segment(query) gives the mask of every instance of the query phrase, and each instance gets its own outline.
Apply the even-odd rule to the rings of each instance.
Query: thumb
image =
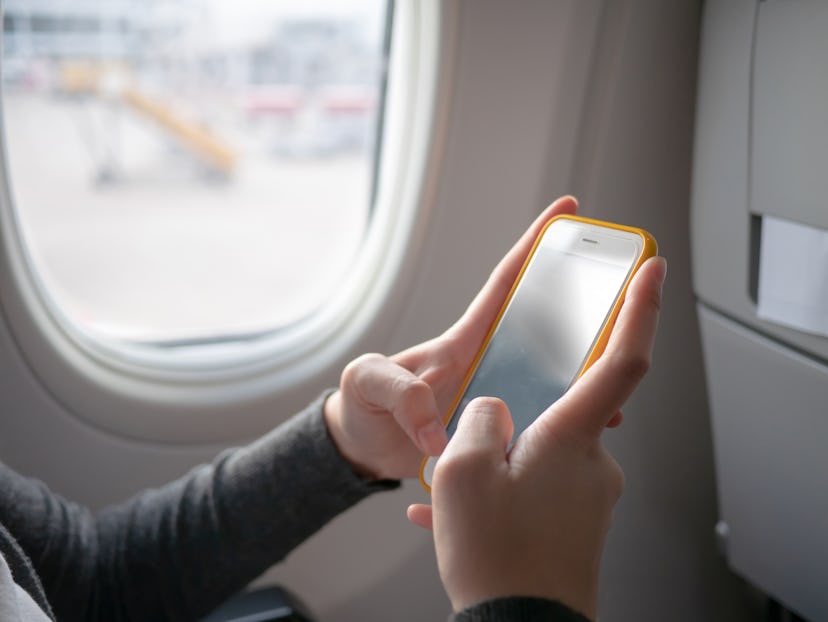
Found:
[[[484,464],[488,466],[503,462],[514,431],[512,419],[507,406],[502,400],[490,397],[481,397],[475,399],[468,404],[461,416],[456,430],[435,469],[440,470],[441,464],[457,462],[466,463],[470,461]],[[435,480],[438,475],[435,470]]]

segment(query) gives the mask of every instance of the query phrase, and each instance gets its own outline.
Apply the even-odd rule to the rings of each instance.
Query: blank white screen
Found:
[[[456,430],[458,416],[472,399],[481,396],[499,397],[509,406],[515,426],[515,437],[530,425],[532,421],[563,394],[575,378],[624,283],[638,248],[634,240],[617,237],[599,240],[605,249],[583,246],[584,230],[568,228],[555,233],[555,244],[543,244],[538,248],[464,394],[448,427],[449,436]],[[573,254],[582,251],[590,255]]]

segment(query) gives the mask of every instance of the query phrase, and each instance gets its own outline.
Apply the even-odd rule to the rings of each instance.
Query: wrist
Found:
[[[358,451],[353,447],[343,425],[342,416],[342,395],[338,389],[326,399],[323,408],[323,418],[327,427],[329,435],[335,447],[344,460],[348,463],[353,471],[360,477],[369,481],[375,481],[381,479],[374,469],[360,460]]]

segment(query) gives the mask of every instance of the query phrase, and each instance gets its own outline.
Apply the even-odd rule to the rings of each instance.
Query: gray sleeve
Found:
[[[513,596],[492,599],[469,607],[451,617],[449,622],[591,622],[587,618],[559,602],[537,597]]]
[[[224,452],[209,465],[204,465],[160,489],[149,490],[120,505],[105,510],[95,519],[88,511],[54,496],[42,485],[19,477],[16,488],[16,522],[2,518],[33,562],[58,620],[196,620],[256,577],[341,512],[373,492],[396,487],[397,481],[367,483],[354,473],[335,448],[322,417],[323,396],[301,413],[249,446]],[[0,498],[0,508],[5,514],[7,505]]]

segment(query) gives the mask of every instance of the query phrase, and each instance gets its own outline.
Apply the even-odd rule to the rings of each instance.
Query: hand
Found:
[[[433,528],[441,577],[455,610],[496,597],[514,595],[554,598],[590,617],[595,617],[600,559],[613,508],[623,489],[623,472],[601,443],[601,434],[648,369],[656,328],[666,264],[662,258],[648,259],[632,281],[605,353],[562,398],[548,409],[518,437],[510,453],[506,452],[514,430],[506,404],[494,398],[480,398],[470,403],[460,419],[457,431],[435,467],[432,486],[432,506],[416,505],[409,507],[409,518],[418,525]]]
[[[324,415],[333,440],[344,457],[363,475],[379,479],[413,477],[417,475],[423,454],[440,455],[448,442],[442,420],[511,287],[542,228],[554,215],[574,213],[578,205],[573,197],[564,197],[557,200],[540,215],[496,268],[483,288],[459,321],[441,336],[388,358],[378,354],[365,355],[350,363],[343,372],[339,390],[326,401]]]

